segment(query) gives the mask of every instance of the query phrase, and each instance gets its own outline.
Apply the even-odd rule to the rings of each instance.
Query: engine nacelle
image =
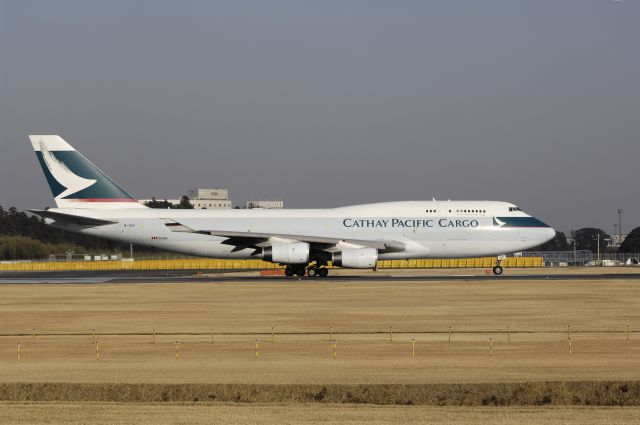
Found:
[[[309,262],[310,248],[310,244],[303,242],[296,242],[294,243],[289,243],[275,244],[269,247],[263,248],[263,260],[285,264],[306,264]]]
[[[378,251],[374,248],[358,248],[354,249],[350,249],[341,251],[333,254],[332,261],[333,265],[341,267],[352,268],[375,268],[378,257]]]

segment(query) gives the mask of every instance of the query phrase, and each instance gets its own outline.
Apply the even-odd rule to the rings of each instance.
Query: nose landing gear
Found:
[[[503,270],[502,263],[503,261],[506,257],[506,255],[501,255],[497,257],[497,265],[493,267],[493,274],[498,276],[503,274],[504,268]]]

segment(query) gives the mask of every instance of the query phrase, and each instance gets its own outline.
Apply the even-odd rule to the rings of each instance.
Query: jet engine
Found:
[[[375,268],[378,257],[377,249],[373,248],[358,248],[354,249],[348,249],[333,254],[332,259],[333,265],[348,268]]]
[[[289,243],[275,244],[269,247],[263,248],[263,260],[285,264],[306,264],[309,262],[310,248],[310,244],[303,242],[295,242]]]

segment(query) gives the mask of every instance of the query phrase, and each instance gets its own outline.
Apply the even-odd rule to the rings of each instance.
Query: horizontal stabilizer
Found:
[[[63,221],[69,223],[76,224],[81,226],[94,227],[111,224],[117,223],[117,221],[108,220],[89,217],[47,210],[28,210],[28,211],[45,218],[49,218],[58,221]]]

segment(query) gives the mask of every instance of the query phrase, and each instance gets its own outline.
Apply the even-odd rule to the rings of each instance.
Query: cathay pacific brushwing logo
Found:
[[[54,156],[47,148],[45,144],[41,140],[39,144],[43,159],[52,176],[63,186],[67,189],[59,194],[55,199],[65,198],[83,190],[91,186],[97,182],[97,180],[84,178],[73,173],[66,164]]]
[[[504,226],[506,224],[505,222],[500,220],[496,217],[493,217],[494,225],[500,227]]]

